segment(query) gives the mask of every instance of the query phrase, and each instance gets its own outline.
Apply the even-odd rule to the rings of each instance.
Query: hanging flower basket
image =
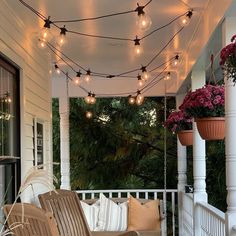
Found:
[[[182,105],[180,106],[180,110],[186,112],[189,116],[194,118],[197,123],[197,127],[200,134],[203,139],[208,140],[219,140],[224,139],[225,135],[224,126],[225,128],[224,107],[224,86],[216,85],[207,85],[202,88],[196,90],[187,94],[184,100]]]
[[[224,139],[225,135],[225,118],[223,117],[210,117],[206,118],[199,118],[194,121],[196,121],[198,130],[201,137],[205,140],[220,140]]]
[[[183,146],[189,146],[193,145],[193,130],[181,130],[183,131],[179,131],[178,134],[177,132],[178,138],[180,142]]]

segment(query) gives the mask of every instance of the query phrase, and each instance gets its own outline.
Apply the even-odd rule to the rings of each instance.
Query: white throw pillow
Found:
[[[95,204],[90,205],[82,201],[81,200],[81,205],[83,210],[88,224],[91,231],[94,231],[97,226],[99,210],[99,200],[94,203]]]
[[[127,230],[127,223],[128,207],[128,203],[126,202],[119,204],[114,203],[113,201],[107,198],[102,194],[100,194],[100,209],[98,217],[98,225],[95,231],[123,231]]]

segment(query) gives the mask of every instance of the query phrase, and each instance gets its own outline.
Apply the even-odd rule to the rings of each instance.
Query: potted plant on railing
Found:
[[[192,119],[188,116],[182,111],[175,111],[170,114],[164,124],[164,127],[168,128],[171,132],[176,133],[177,133],[179,140],[183,146],[189,146],[193,144],[193,138],[192,123]]]
[[[236,81],[236,35],[234,35],[231,39],[231,43],[223,48],[221,51],[220,58],[220,64],[225,73],[225,74],[227,77],[227,78],[232,80],[235,85]]]
[[[224,86],[220,85],[206,85],[204,87],[188,93],[184,99],[183,104],[179,108],[181,110],[186,112],[186,114],[194,118],[197,124],[197,127],[201,137],[206,140],[219,140],[224,139],[225,135],[225,129],[224,106],[225,102],[224,95]]]

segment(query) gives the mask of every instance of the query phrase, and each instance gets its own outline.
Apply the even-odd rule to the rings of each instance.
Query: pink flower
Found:
[[[196,118],[200,117],[219,116],[223,116],[224,114],[224,86],[215,85],[215,86],[211,85],[207,85],[202,88],[198,89],[193,92],[188,93],[185,98],[182,105],[179,107],[182,111],[187,113],[190,116],[196,117]]]

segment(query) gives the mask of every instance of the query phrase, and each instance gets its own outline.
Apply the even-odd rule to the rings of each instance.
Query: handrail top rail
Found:
[[[164,193],[162,192],[172,193],[172,192],[176,193],[178,192],[177,189],[166,189],[168,190],[162,189],[120,189],[116,190],[113,189],[109,190],[74,190],[78,193],[129,193],[127,192],[132,193],[137,193],[135,192],[144,193],[148,193],[146,192],[153,193]]]
[[[225,213],[213,206],[205,202],[196,202],[196,205],[201,207],[209,211],[214,215],[223,221],[225,221]]]

